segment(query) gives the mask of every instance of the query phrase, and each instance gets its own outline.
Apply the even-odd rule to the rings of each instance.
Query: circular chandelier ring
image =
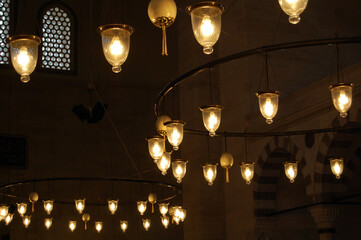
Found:
[[[346,44],[361,43],[361,36],[356,36],[358,37],[339,38],[319,39],[285,43],[273,45],[269,45],[261,47],[243,51],[220,58],[197,67],[181,75],[166,85],[157,96],[156,101],[154,105],[154,113],[157,118],[158,114],[158,109],[165,96],[176,86],[183,82],[185,80],[193,76],[197,75],[205,70],[212,68],[219,65],[244,58],[262,53],[290,49],[294,49],[298,48],[319,46],[339,44]]]

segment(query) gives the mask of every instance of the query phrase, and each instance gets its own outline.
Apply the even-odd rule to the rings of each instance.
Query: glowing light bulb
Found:
[[[143,222],[143,226],[146,231],[148,231],[150,227],[151,223],[151,220],[149,219],[144,219],[142,220]]]
[[[287,163],[284,163],[285,175],[286,173],[287,179],[288,177],[290,181],[292,184],[297,176],[297,162],[295,163],[290,162],[292,163],[285,162]]]
[[[114,215],[117,209],[118,205],[118,200],[108,200],[108,208],[112,215]]]
[[[241,174],[243,178],[246,182],[246,184],[250,185],[252,178],[253,180],[254,172],[254,163],[243,163],[240,165],[241,173]]]
[[[4,220],[6,225],[9,225],[11,222],[13,218],[14,214],[8,213]]]
[[[201,27],[201,32],[202,32],[201,34],[205,37],[210,37],[214,32],[214,27],[211,20],[209,16],[204,16],[202,20]]]
[[[167,229],[169,225],[169,221],[170,223],[169,218],[168,216],[161,216],[161,221],[165,229]]]
[[[279,93],[276,91],[267,91],[265,92],[260,92],[256,94],[258,97],[259,101],[259,105],[260,111],[263,117],[266,118],[266,122],[270,125],[273,121],[273,119],[277,113],[278,109]]]
[[[343,172],[344,166],[344,162],[343,158],[330,158],[330,164],[332,173],[336,176],[337,179],[341,179],[340,178]]]
[[[27,227],[28,229],[29,224],[30,226],[31,220],[31,216],[24,216],[23,219],[23,223],[26,229]]]
[[[46,200],[48,201],[43,201],[44,205],[44,208],[48,215],[50,215],[53,209],[53,205],[54,201],[52,200]]]
[[[340,95],[338,99],[339,105],[340,103],[340,107],[343,111],[345,108],[345,104],[346,106],[349,102],[349,98],[346,95],[344,91],[342,91],[341,90]]]
[[[268,117],[273,115],[274,111],[274,109],[270,99],[266,99],[266,102],[264,106],[264,111],[265,113]]]
[[[168,211],[168,207],[169,203],[159,203],[159,212],[164,216],[166,215]]]
[[[7,210],[9,210],[9,206],[3,205],[1,206],[0,207],[0,218],[3,219],[7,216],[9,211]]]
[[[115,38],[112,42],[110,46],[110,50],[111,54],[117,56],[117,55],[121,55],[123,52],[124,48],[119,39],[117,38]]]
[[[145,201],[138,201],[137,204],[137,208],[141,216],[142,215],[143,215],[147,208],[147,202]]]
[[[47,229],[51,229],[50,228],[52,225],[52,218],[45,218],[44,220],[44,224]]]
[[[174,150],[178,150],[181,143],[183,139],[183,127],[185,123],[182,121],[176,120],[172,120],[163,124],[166,126],[167,136],[169,142],[173,147]]]
[[[99,221],[96,221],[95,224],[95,228],[98,233],[100,233],[100,231],[101,231],[103,226],[103,222]]]
[[[82,199],[75,200],[75,206],[77,210],[81,215],[83,211],[84,211],[85,207],[85,199],[86,198]]]
[[[69,229],[73,232],[76,228],[76,221],[69,221]]]
[[[27,209],[27,204],[25,203],[17,203],[17,207],[18,213],[22,216],[26,213]]]
[[[157,161],[157,165],[158,169],[162,172],[162,175],[166,175],[167,174],[167,170],[170,168],[171,160],[171,153],[169,152],[164,152],[164,153],[161,158],[161,159]]]
[[[186,172],[186,167],[187,161],[180,160],[176,160],[172,162],[172,169],[174,177],[176,178],[178,183],[181,183],[184,176],[185,176]]]
[[[123,233],[125,233],[128,227],[128,221],[122,220],[120,222],[121,231],[122,229]]]
[[[299,15],[304,11],[307,6],[308,0],[279,0],[279,3],[283,11],[288,15],[289,15],[289,22],[293,24],[297,24],[300,20],[301,19]]]
[[[21,47],[20,50],[18,57],[17,55],[17,60],[18,62],[26,72],[27,68],[28,70],[28,65],[30,61],[30,57],[28,53],[28,51],[26,47]]]
[[[214,181],[216,177],[217,171],[217,164],[205,164],[201,167],[203,167],[203,171],[204,177],[208,183],[209,186],[212,186]]]

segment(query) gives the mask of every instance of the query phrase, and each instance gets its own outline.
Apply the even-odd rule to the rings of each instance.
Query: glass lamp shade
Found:
[[[76,229],[76,225],[77,225],[76,221],[69,221],[69,228],[72,232]]]
[[[215,133],[218,128],[219,128],[221,120],[221,112],[223,107],[219,105],[211,105],[207,106],[199,107],[202,112],[203,123],[205,127],[208,131],[210,136],[213,137],[215,136]]]
[[[157,136],[153,137],[147,138],[148,144],[148,149],[151,156],[154,160],[156,162],[163,156],[165,149],[165,140],[163,137],[159,136]]]
[[[165,216],[161,216],[161,220],[162,224],[166,230],[168,228],[169,224],[170,220],[169,222],[169,217],[164,215]]]
[[[45,218],[44,220],[44,224],[47,229],[51,229],[50,228],[52,225],[52,218]]]
[[[347,112],[350,108],[352,104],[352,94],[353,84],[350,84],[341,83],[330,86],[331,95],[335,109],[340,112],[340,116],[344,118],[347,116]]]
[[[103,226],[103,222],[99,221],[96,221],[95,224],[95,228],[98,233],[100,233],[101,229],[102,231]]]
[[[41,41],[39,37],[32,35],[16,35],[8,38],[7,41],[10,46],[10,53],[12,64],[16,72],[21,76],[20,80],[25,83],[30,82],[30,74],[34,71],[37,64],[38,54],[38,46]]]
[[[278,0],[281,7],[284,12],[288,15],[289,15],[289,22],[293,24],[297,24],[300,20],[301,19],[299,15],[304,11],[307,6],[308,0]]]
[[[121,66],[126,60],[128,56],[130,47],[130,35],[134,32],[134,28],[128,25],[122,24],[109,24],[98,27],[97,31],[101,36],[102,42],[103,52],[107,61],[112,65],[112,71],[115,73],[119,73],[121,70]]]
[[[202,166],[203,168],[203,173],[204,177],[208,183],[209,186],[212,186],[215,179],[216,179],[217,171],[217,165],[219,164],[211,164],[207,163]]]
[[[125,233],[128,227],[128,221],[124,220],[121,220],[120,223],[121,231],[122,229],[123,233]]]
[[[169,142],[173,147],[174,150],[178,150],[181,143],[183,139],[183,128],[185,124],[183,121],[177,120],[173,120],[163,124],[166,126],[167,138]]]
[[[166,115],[161,115],[163,116],[158,116],[156,122],[156,127],[157,133],[161,135],[162,136],[166,136],[166,125],[165,127],[164,123],[167,122],[171,121],[171,118],[170,117]]]
[[[191,16],[192,26],[193,32],[196,39],[201,46],[203,46],[203,52],[206,54],[211,54],[213,51],[213,45],[218,41],[221,31],[221,16],[224,10],[224,6],[219,3],[212,1],[207,1],[203,2],[199,2],[187,7],[186,10]]]
[[[254,163],[243,163],[240,165],[241,173],[243,179],[247,182],[245,183],[249,185],[254,176]]]
[[[342,175],[344,167],[344,159],[342,158],[330,158],[330,165],[332,173],[336,176],[337,179],[340,179],[341,174]]]
[[[161,203],[157,204],[159,205],[159,212],[162,213],[160,214],[164,216],[168,213],[169,203]]]
[[[278,109],[279,97],[279,92],[277,91],[267,91],[265,92],[260,92],[256,94],[259,100],[259,105],[260,111],[263,117],[266,118],[266,123],[270,124],[274,121],[271,119],[273,119],[277,113]]]
[[[157,161],[157,165],[158,169],[162,172],[162,175],[166,175],[167,174],[167,170],[170,168],[171,160],[171,153],[169,152],[164,152],[164,153],[161,158]]]
[[[144,229],[147,231],[149,230],[151,224],[151,220],[149,219],[142,219]]]
[[[181,183],[186,173],[186,167],[187,161],[181,160],[176,160],[172,162],[172,171],[175,178],[176,178],[178,183]]]
[[[108,200],[108,208],[112,215],[114,215],[116,211],[118,206],[118,201],[120,200]]]
[[[229,170],[233,165],[234,160],[232,154],[225,152],[224,154],[223,152],[220,158],[220,163],[221,167],[225,169],[226,171],[226,183],[229,183]]]
[[[11,222],[13,218],[14,214],[8,213],[6,217],[4,219],[6,225],[9,225]]]
[[[290,181],[292,184],[297,176],[298,168],[297,162],[286,162],[285,161],[284,166],[285,173],[287,177]]]
[[[187,213],[186,209],[182,209],[184,208],[180,209],[179,217],[182,222],[184,222],[184,221],[186,217],[186,213]]]
[[[17,203],[17,207],[18,213],[22,216],[26,213],[27,209],[27,204],[25,203]]]
[[[52,200],[45,200],[47,201],[43,201],[44,206],[44,210],[46,211],[48,215],[50,215],[53,209],[53,205],[54,201]]]
[[[76,210],[80,213],[78,214],[82,214],[83,210],[84,212],[85,206],[85,200],[87,199],[83,198],[85,199],[81,199],[75,200],[75,204]]]
[[[5,205],[1,205],[0,208],[0,218],[3,219],[8,215],[9,211],[9,206]]]
[[[141,216],[142,215],[143,215],[147,208],[147,202],[145,201],[138,201],[137,204],[137,208]]]
[[[28,228],[31,222],[31,216],[29,215],[25,215],[23,218],[23,223],[26,229],[27,228]]]

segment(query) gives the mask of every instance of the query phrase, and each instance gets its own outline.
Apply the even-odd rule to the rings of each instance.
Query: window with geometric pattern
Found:
[[[44,10],[42,16],[41,20],[42,28],[41,63],[41,67],[44,69],[66,71],[72,71],[74,64],[73,57],[74,53],[73,44],[73,17],[69,11],[67,11],[59,5],[55,5]]]
[[[0,0],[0,64],[9,64],[9,47],[6,41],[6,40],[9,36],[10,26],[10,0]]]

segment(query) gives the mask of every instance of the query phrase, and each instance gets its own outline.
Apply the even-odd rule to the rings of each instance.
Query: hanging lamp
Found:
[[[247,137],[245,137],[245,142],[244,140],[245,148],[245,156],[246,162],[241,163],[240,167],[241,173],[241,174],[243,178],[246,182],[247,186],[248,185],[250,184],[252,179],[253,179],[254,173],[254,162],[250,163],[248,161],[248,150]],[[248,122],[247,125],[248,127]]]
[[[155,163],[162,157],[165,151],[165,138],[161,136],[153,136],[155,137],[150,137],[146,139],[148,142],[148,149],[151,156],[154,159]]]
[[[128,221],[124,220],[121,220],[120,222],[120,226],[123,233],[125,233],[128,227]]]
[[[46,211],[48,215],[50,215],[53,209],[54,200],[46,200],[44,201],[43,202],[44,206],[44,210]]]
[[[289,15],[289,22],[293,24],[295,24],[299,23],[301,19],[299,15],[305,10],[307,6],[308,0],[278,0],[279,4],[284,12],[288,15]]]
[[[162,172],[162,175],[166,175],[169,168],[170,168],[171,162],[171,152],[164,152],[164,153],[161,158],[157,161],[157,165],[158,169]]]
[[[49,230],[52,225],[52,218],[45,218],[44,220],[44,224],[47,230],[48,229]]]
[[[82,213],[85,208],[85,200],[87,199],[83,198],[85,199],[78,199],[73,201],[75,201],[75,205],[76,209],[79,213],[79,214],[83,214]]]
[[[4,220],[6,225],[8,225],[12,222],[14,214],[10,213],[8,213]]]
[[[332,173],[336,176],[336,179],[340,179],[341,176],[343,172],[344,166],[344,159],[342,158],[330,158],[329,161],[330,161],[330,165]]]
[[[172,0],[151,0],[148,6],[148,14],[149,18],[154,25],[162,29],[163,36],[162,39],[162,55],[164,56],[168,56],[167,46],[166,29],[166,28],[170,26],[174,23],[177,13],[177,8],[176,3]]]
[[[137,208],[141,216],[144,215],[145,210],[146,212],[147,206],[147,202],[145,201],[138,201],[137,204]]]
[[[130,47],[130,35],[134,32],[134,28],[128,25],[124,24],[109,24],[98,27],[97,31],[101,35],[103,52],[106,59],[112,66],[112,70],[114,73],[118,73],[122,70],[121,66],[126,60],[128,56]]]
[[[196,39],[201,46],[203,46],[203,52],[206,54],[211,54],[213,51],[213,47],[218,40],[221,32],[221,16],[224,10],[224,6],[218,2],[210,1],[205,1],[203,2],[198,2],[194,4],[187,7],[186,10],[191,16],[192,26],[193,32]]]
[[[118,207],[118,201],[120,200],[108,200],[108,208],[112,215],[114,215]]]
[[[151,220],[149,219],[144,219],[142,220],[144,229],[147,231],[149,230],[151,224]]]
[[[202,114],[203,123],[205,127],[208,131],[210,136],[213,137],[217,134],[214,132],[216,132],[220,125],[221,119],[221,112],[223,108],[222,106],[218,105],[206,105],[208,106],[204,106],[200,107]]]
[[[179,159],[172,162],[172,170],[173,174],[177,181],[177,183],[181,183],[186,173],[186,167],[187,161],[181,160]]]
[[[28,228],[31,222],[31,216],[29,215],[25,215],[23,218],[23,223],[26,229],[27,228]]]
[[[169,142],[173,147],[173,148],[176,152],[179,148],[179,144],[180,145],[183,139],[183,128],[185,124],[185,122],[178,120],[171,120],[173,121],[165,122],[164,125],[166,126],[167,138]]]
[[[159,206],[159,212],[160,212],[162,216],[164,216],[168,213],[168,209],[169,203],[160,203],[158,204]]]
[[[76,221],[69,221],[69,228],[71,231],[72,233],[76,228]]]
[[[215,179],[216,179],[217,173],[217,165],[219,164],[213,164],[207,163],[202,166],[203,170],[203,174],[205,179],[208,183],[209,186],[212,186]]]
[[[164,215],[165,216],[161,216],[161,220],[162,224],[166,230],[168,228],[169,224],[170,220],[169,222],[169,217]]]
[[[103,222],[100,221],[96,221],[95,224],[95,228],[98,233],[100,233],[103,227]]]

